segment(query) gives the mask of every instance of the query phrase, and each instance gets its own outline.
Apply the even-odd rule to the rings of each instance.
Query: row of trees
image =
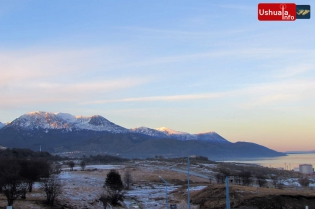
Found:
[[[75,166],[75,162],[73,161],[68,161],[67,164],[70,168],[70,171],[73,171]],[[82,160],[79,165],[80,165],[82,171],[83,170],[84,171],[86,167],[86,162],[83,160]]]
[[[234,184],[248,186],[255,182],[256,182],[259,187],[263,187],[267,186],[268,181],[267,180],[269,177],[271,180],[272,185],[276,188],[283,189],[284,187],[284,182],[286,178],[286,177],[280,174],[278,175],[273,175],[269,176],[262,174],[254,174],[249,171],[244,170],[239,172],[234,172],[232,173],[225,169],[220,169],[220,172],[215,175],[216,181],[217,183],[221,184],[225,182],[226,175],[227,176],[233,176]],[[306,177],[300,177],[299,180],[300,185],[304,187],[308,187],[310,182],[308,178]]]
[[[58,173],[60,173],[60,169],[56,166],[51,166],[47,161],[43,160],[27,159],[29,160],[14,159],[10,159],[0,160],[0,190],[6,197],[8,206],[12,206],[14,202],[17,198],[26,199],[26,192],[32,192],[34,183],[36,182],[40,182],[41,187],[45,193],[47,198],[46,203],[50,205],[54,204],[55,197],[60,193],[61,189],[61,184],[58,177]]]

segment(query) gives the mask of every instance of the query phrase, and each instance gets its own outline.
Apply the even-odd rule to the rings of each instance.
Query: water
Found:
[[[277,168],[281,167],[287,170],[291,170],[295,168],[295,167],[299,167],[299,164],[312,164],[314,168],[315,164],[315,154],[289,154],[286,156],[277,157],[271,158],[265,158],[255,159],[243,161],[224,161],[227,162],[238,162],[243,163],[256,164],[267,167]]]

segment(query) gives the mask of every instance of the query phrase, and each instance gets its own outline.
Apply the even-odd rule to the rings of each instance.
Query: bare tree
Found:
[[[229,170],[224,167],[219,167],[218,169],[218,173],[215,174],[215,178],[218,184],[223,184],[225,182],[225,178],[231,174],[230,170]]]
[[[240,177],[239,174],[235,174],[234,179],[234,183],[240,185],[241,185],[242,182]]]
[[[130,171],[128,168],[125,172],[124,177],[125,188],[128,190],[129,190],[133,180],[132,181],[132,176]]]
[[[41,189],[45,192],[46,196],[46,204],[53,206],[56,198],[61,194],[62,190],[62,185],[58,175],[56,174],[51,174],[50,177],[46,178],[42,178],[40,183],[41,185]]]
[[[62,169],[62,165],[60,164],[53,164],[50,168],[50,173],[53,174],[60,174],[62,170],[61,167]]]
[[[36,160],[24,160],[20,162],[20,176],[24,179],[27,184],[28,191],[32,193],[32,189],[34,182],[38,181],[43,177],[48,177],[49,173],[50,165],[46,161]]]
[[[80,163],[81,170],[84,171],[86,167],[86,163],[83,159]]]
[[[256,176],[257,182],[257,184],[260,186],[258,187],[262,187],[266,186],[267,182],[266,177],[263,175],[258,175]]]
[[[216,182],[219,184],[223,184],[225,180],[225,175],[221,173],[216,173],[215,176]]]
[[[271,177],[272,183],[273,184],[275,188],[282,189],[284,188],[284,178],[280,175],[276,176],[273,176]]]
[[[12,206],[14,202],[20,195],[24,188],[25,183],[19,174],[20,168],[19,164],[17,160],[8,160],[4,161],[1,161],[0,166],[0,184],[2,192],[3,192],[7,199],[7,202],[8,206]]]
[[[21,185],[20,183],[19,188],[21,199],[26,199],[26,194],[29,187],[29,183],[25,182],[21,182]]]
[[[300,179],[298,180],[300,185],[303,187],[308,187],[310,182],[309,178],[307,177],[300,177],[302,178],[298,178]]]
[[[75,165],[76,164],[72,161],[69,161],[68,164],[69,168],[70,166],[70,171],[73,171],[73,169]]]
[[[249,186],[252,182],[253,181],[251,177],[251,173],[248,171],[243,171],[239,173],[239,175],[242,180],[242,184],[246,186]]]

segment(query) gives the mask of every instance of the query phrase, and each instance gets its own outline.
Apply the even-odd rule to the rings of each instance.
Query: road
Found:
[[[183,169],[169,167],[161,166],[155,166],[160,169],[169,170],[181,173],[183,173],[187,174],[187,170]],[[202,174],[194,171],[190,171],[190,176],[194,176],[209,180],[210,177],[213,178],[211,175]]]

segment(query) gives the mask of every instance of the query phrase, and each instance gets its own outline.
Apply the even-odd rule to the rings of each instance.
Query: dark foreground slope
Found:
[[[10,128],[5,128],[0,130],[0,145],[11,148],[28,148],[34,150],[39,150],[40,145],[43,151],[54,152],[79,151],[97,151],[106,152],[109,154],[118,154],[125,157],[151,157],[157,155],[169,156],[169,157],[193,155],[199,155],[206,156],[212,159],[225,159],[267,157],[281,156],[283,154],[257,144],[244,142],[230,143],[221,143],[193,140],[183,141],[169,138],[157,139],[146,135],[135,133],[121,133],[117,134],[105,132],[83,130],[77,131],[51,130],[48,132],[43,129],[33,130],[25,130]]]
[[[314,190],[284,190],[268,188],[258,188],[235,185],[231,185],[230,188],[230,198],[231,208],[240,209],[290,209],[305,208],[305,206],[309,206],[309,208],[315,208],[315,194]],[[226,190],[224,185],[213,184],[200,191],[193,192],[192,196],[192,203],[199,205],[201,209],[225,209],[226,207],[225,200],[226,196],[225,194]]]

